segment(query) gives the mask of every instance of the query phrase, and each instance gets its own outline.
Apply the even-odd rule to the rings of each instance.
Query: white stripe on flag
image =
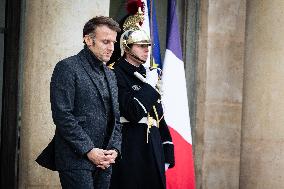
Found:
[[[170,125],[174,129],[188,142],[192,145],[191,131],[189,115],[188,102],[186,87],[184,67],[184,63],[173,54],[173,52],[167,49],[165,55],[164,63],[163,68],[163,76],[162,80],[163,94],[162,99],[164,110],[165,115],[165,119],[168,125]]]

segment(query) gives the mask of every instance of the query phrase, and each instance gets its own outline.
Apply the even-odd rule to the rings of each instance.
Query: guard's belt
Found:
[[[137,123],[143,123],[148,125],[148,117],[144,117]],[[129,121],[124,117],[120,117],[120,122],[122,123],[124,123],[131,122]],[[157,121],[154,119],[152,119],[152,126],[158,127],[157,126]]]

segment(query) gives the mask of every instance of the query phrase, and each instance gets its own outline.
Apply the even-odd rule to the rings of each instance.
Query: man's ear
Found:
[[[92,46],[93,44],[93,40],[91,36],[87,35],[85,35],[84,40],[87,46]]]

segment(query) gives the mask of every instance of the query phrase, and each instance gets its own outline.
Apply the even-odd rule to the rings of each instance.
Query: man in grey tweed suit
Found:
[[[55,136],[52,142],[48,156],[54,158],[54,165],[53,169],[58,171],[62,188],[67,189],[108,189],[111,173],[111,164],[115,163],[115,160],[120,153],[121,145],[121,126],[119,120],[119,110],[117,98],[117,87],[115,75],[105,64],[110,58],[113,52],[117,34],[120,30],[119,26],[115,21],[108,17],[100,16],[92,19],[87,22],[84,27],[83,32],[85,47],[76,55],[65,59],[57,63],[52,75],[50,87],[51,96],[50,97],[53,120],[56,126]],[[46,150],[38,157],[37,162],[41,165],[41,160],[47,157]]]

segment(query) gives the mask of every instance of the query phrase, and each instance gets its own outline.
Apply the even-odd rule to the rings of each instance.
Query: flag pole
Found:
[[[153,2],[152,0],[148,0],[150,1],[150,16],[149,20],[150,24],[149,22],[150,26],[150,31],[151,45],[150,60],[150,68],[153,67],[154,64],[153,59],[153,50],[154,46],[153,48],[154,42],[153,44],[154,39],[153,32]]]

